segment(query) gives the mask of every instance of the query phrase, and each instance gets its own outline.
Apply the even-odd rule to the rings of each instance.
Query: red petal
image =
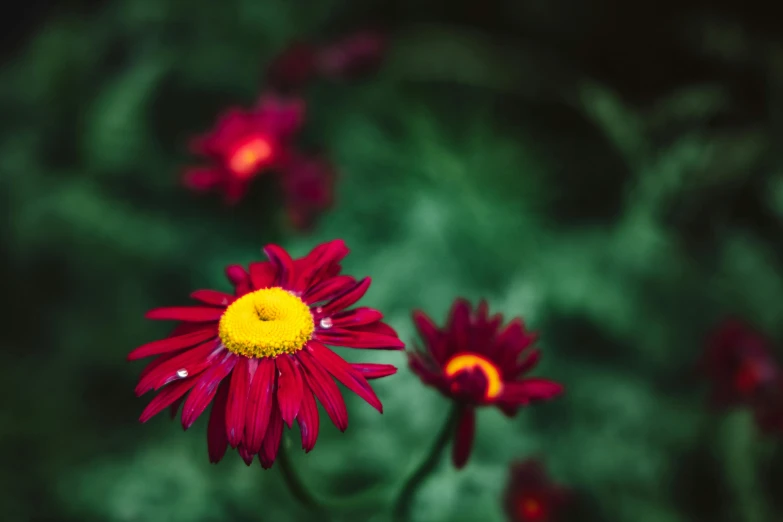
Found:
[[[326,315],[330,315],[343,310],[351,306],[364,296],[368,289],[371,283],[371,278],[367,277],[360,281],[352,287],[344,291],[323,306],[323,313]]]
[[[164,409],[183,397],[195,384],[196,379],[183,379],[182,381],[174,383],[166,387],[156,396],[152,400],[145,408],[142,413],[139,420],[143,423],[159,413]]]
[[[319,414],[313,391],[306,385],[303,393],[301,406],[297,418],[302,440],[302,446],[306,453],[311,451],[316,443],[319,431]]]
[[[305,370],[305,380],[313,391],[315,395],[324,407],[328,415],[337,428],[343,431],[347,428],[348,420],[346,405],[338,387],[327,373],[323,370],[318,362],[306,351],[299,351],[296,356],[302,364]]]
[[[225,203],[231,206],[236,205],[246,194],[249,188],[249,183],[246,181],[239,181],[235,178],[231,177],[225,187],[224,199]]]
[[[392,375],[396,373],[397,369],[395,366],[387,364],[361,363],[352,363],[351,365],[353,369],[361,373],[365,379],[376,379]]]
[[[182,396],[174,402],[173,402],[169,408],[169,413],[172,421],[176,418],[180,408],[186,397]]]
[[[143,345],[135,349],[126,357],[130,361],[183,349],[194,346],[207,340],[216,337],[217,333],[213,328],[206,330],[200,330],[192,333],[151,342]]]
[[[373,407],[382,413],[383,409],[381,402],[367,381],[360,373],[356,371],[344,360],[328,348],[317,342],[312,341],[307,344],[306,349],[311,353],[318,363],[340,382],[345,386],[367,402]]]
[[[564,390],[563,386],[553,381],[542,379],[534,378],[504,384],[502,393],[500,398],[504,401],[510,401],[524,404],[532,400],[543,400],[550,399],[561,394]]]
[[[384,317],[382,313],[374,309],[366,307],[360,307],[355,309],[341,312],[334,314],[331,318],[334,326],[343,327],[352,327],[370,324],[381,320]]]
[[[356,281],[352,276],[343,275],[339,275],[324,281],[309,289],[303,296],[303,300],[310,305],[330,299],[336,295],[355,285]]]
[[[525,358],[522,363],[518,365],[513,373],[513,377],[523,374],[530,371],[536,366],[540,359],[541,354],[540,350],[531,350],[529,354]]]
[[[245,357],[240,357],[232,373],[227,400],[226,413],[226,421],[227,433],[229,444],[233,447],[237,447],[243,439],[245,426],[246,411],[252,375],[258,365],[257,360],[252,360]]]
[[[422,338],[424,345],[438,363],[444,363],[446,358],[444,351],[445,344],[440,342],[442,334],[435,324],[427,315],[417,309],[413,314],[413,320],[416,327]]]
[[[302,377],[298,368],[298,364],[287,355],[283,354],[275,359],[277,365],[278,375],[278,388],[277,395],[280,412],[283,420],[290,429],[298,413],[302,399],[303,389],[303,382]]]
[[[250,290],[250,277],[246,270],[240,265],[231,265],[226,268],[226,274],[229,280],[235,287],[235,294],[239,296],[243,295]]]
[[[173,320],[191,322],[209,322],[219,320],[225,310],[221,308],[195,307],[170,307],[166,308],[161,308],[150,310],[144,317],[154,320]]]
[[[393,350],[404,349],[404,344],[399,338],[395,337],[358,330],[353,330],[338,328],[332,328],[328,330],[316,330],[313,338],[325,344],[350,348],[387,349]]]
[[[254,262],[249,264],[250,276],[252,282],[253,288],[257,289],[268,288],[274,284],[277,273],[275,266],[269,262]]]
[[[207,435],[208,449],[210,462],[215,463],[219,462],[224,456],[228,446],[225,418],[226,403],[228,394],[229,384],[225,379],[219,386],[217,393],[213,401],[209,419]]]
[[[203,344],[175,355],[154,368],[142,377],[135,390],[138,396],[152,389],[158,389],[168,383],[181,378],[177,373],[183,369],[189,377],[194,377],[210,366],[211,362],[220,351],[224,351],[217,342],[211,340]]]
[[[468,406],[462,413],[458,423],[457,430],[452,450],[452,459],[456,468],[460,469],[467,463],[472,447],[475,431],[475,410]]]
[[[265,358],[260,360],[251,384],[246,414],[245,435],[244,443],[250,453],[255,454],[259,452],[268,426],[270,415],[274,401],[275,365],[273,359]]]
[[[218,186],[224,178],[223,171],[207,167],[205,168],[191,168],[185,171],[182,179],[185,186],[195,191],[207,191]]]
[[[453,304],[448,323],[449,342],[447,345],[448,352],[446,356],[455,353],[467,351],[471,351],[470,342],[470,317],[471,307],[469,302],[464,299],[459,299]]]
[[[343,240],[338,239],[320,245],[314,248],[308,255],[301,259],[295,261],[298,273],[295,285],[296,290],[304,290],[312,285],[321,281],[328,272],[330,268],[341,261],[350,252]]]
[[[204,303],[212,305],[226,307],[234,301],[235,297],[225,293],[213,290],[205,289],[207,290],[198,290],[191,293],[190,297],[203,302]]]
[[[284,249],[277,245],[269,244],[263,249],[270,262],[276,270],[277,274],[276,284],[287,289],[291,287],[295,276],[294,271],[294,264],[292,258]]]
[[[219,362],[215,362],[211,368],[200,375],[197,383],[193,388],[183,406],[182,419],[182,423],[183,429],[188,429],[203,412],[214,397],[218,387],[222,381],[231,371],[237,362],[238,356],[230,352],[226,351],[224,358]]]
[[[272,409],[268,426],[259,455],[259,459],[263,468],[268,469],[272,467],[277,456],[280,444],[283,427],[283,420],[276,404],[274,404]]]
[[[250,466],[256,454],[250,452],[244,445],[240,444],[237,448],[237,450],[240,456],[246,464],[248,466]]]
[[[362,326],[354,328],[355,331],[367,332],[368,333],[379,334],[399,338],[397,332],[387,324],[382,322],[377,322],[372,324]]]

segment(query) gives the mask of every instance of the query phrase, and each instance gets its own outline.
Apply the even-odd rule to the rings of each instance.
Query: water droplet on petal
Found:
[[[320,320],[320,327],[325,329],[329,329],[333,326],[333,322],[331,318],[327,317],[325,317]]]
[[[188,376],[188,372],[185,368],[181,369],[176,372],[178,377],[181,378],[185,378]]]
[[[323,312],[323,308],[319,306],[320,307],[316,307],[315,311],[317,314],[321,314]]]

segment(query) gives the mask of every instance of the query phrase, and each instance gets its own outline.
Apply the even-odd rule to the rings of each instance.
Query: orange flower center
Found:
[[[238,146],[229,157],[228,162],[229,168],[238,176],[242,178],[247,178],[253,175],[263,163],[269,159],[272,155],[273,150],[269,140],[262,136],[253,136]]]
[[[485,396],[488,400],[496,397],[502,392],[502,379],[498,368],[491,362],[485,358],[479,355],[470,353],[463,353],[455,356],[450,359],[446,365],[444,372],[449,377],[453,377],[462,372],[473,370],[478,370],[482,372],[487,382]]]

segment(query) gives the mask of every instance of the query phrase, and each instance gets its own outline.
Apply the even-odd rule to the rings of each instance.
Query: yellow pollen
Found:
[[[479,355],[470,353],[463,353],[455,356],[448,361],[445,368],[445,373],[448,377],[452,377],[463,371],[474,369],[480,370],[484,375],[487,381],[486,399],[491,399],[496,397],[502,392],[502,380],[500,373],[495,365],[485,358]]]
[[[258,167],[272,155],[272,149],[269,142],[264,137],[254,137],[235,150],[229,159],[229,167],[233,171],[240,177],[248,177],[252,175]]]
[[[246,294],[235,301],[227,308],[220,319],[218,331],[223,345],[231,352],[248,357],[262,358],[273,357],[285,353],[294,353],[304,347],[314,331],[313,317],[308,306],[299,298],[278,286],[259,290]]]

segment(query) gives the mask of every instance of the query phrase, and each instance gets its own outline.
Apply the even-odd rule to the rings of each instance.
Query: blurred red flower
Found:
[[[284,424],[290,428],[296,419],[305,451],[313,449],[319,432],[318,399],[335,426],[343,432],[348,426],[347,408],[335,379],[382,413],[382,404],[367,381],[396,373],[394,365],[347,362],[325,345],[362,349],[403,349],[403,344],[378,310],[364,307],[351,308],[371,286],[369,277],[359,281],[341,273],[340,262],[349,252],[342,240],[321,244],[301,259],[294,259],[278,245],[267,245],[264,250],[269,260],[250,263],[248,270],[235,264],[225,270],[235,290],[234,295],[212,290],[197,290],[190,296],[201,304],[194,306],[160,308],[147,312],[148,319],[180,321],[179,325],[168,338],[150,342],[130,352],[128,360],[155,357],[142,372],[136,390],[137,395],[160,390],[145,409],[140,418],[143,423],[170,406],[174,415],[182,404],[182,426],[187,430],[211,403],[207,437],[210,462],[219,462],[231,445],[249,466],[257,454],[263,468],[271,467],[277,456]]]
[[[186,186],[196,191],[222,190],[228,203],[236,203],[243,197],[252,179],[261,173],[284,162],[290,140],[303,124],[305,108],[304,101],[298,98],[285,99],[270,95],[264,95],[257,106],[251,110],[230,109],[223,114],[211,132],[193,139],[190,149],[196,154],[204,156],[211,161],[211,165],[202,167],[192,167],[186,170],[183,180]]]
[[[269,88],[285,92],[303,88],[315,77],[316,47],[305,42],[294,42],[273,59],[266,71],[266,80]]]
[[[539,460],[530,459],[523,462],[514,463],[511,467],[510,478],[506,490],[504,500],[505,508],[508,518],[512,522],[554,522],[564,506],[569,502],[570,491],[558,485],[553,484],[547,475],[543,465]]]
[[[386,55],[388,44],[386,35],[380,31],[365,29],[351,34],[319,49],[315,59],[317,70],[324,76],[334,78],[353,78],[375,72],[380,66]]]
[[[417,348],[408,352],[410,367],[426,384],[438,388],[442,394],[463,406],[452,452],[453,463],[459,468],[465,465],[470,454],[475,430],[475,407],[495,405],[508,415],[515,415],[519,408],[533,402],[552,398],[562,393],[563,387],[556,382],[538,378],[523,378],[538,362],[541,353],[537,349],[528,350],[536,339],[536,335],[525,330],[521,319],[515,319],[498,332],[502,319],[500,313],[488,318],[488,307],[486,301],[481,301],[474,315],[470,303],[463,299],[457,299],[452,307],[446,327],[440,330],[428,316],[418,310],[413,313],[413,320],[424,342],[424,350]]]
[[[282,170],[282,185],[286,203],[285,203],[289,220],[294,227],[300,230],[309,229],[320,214],[332,206],[334,199],[333,193],[336,176],[335,170],[329,161],[321,155],[307,156],[299,154],[292,154],[286,165]]]

